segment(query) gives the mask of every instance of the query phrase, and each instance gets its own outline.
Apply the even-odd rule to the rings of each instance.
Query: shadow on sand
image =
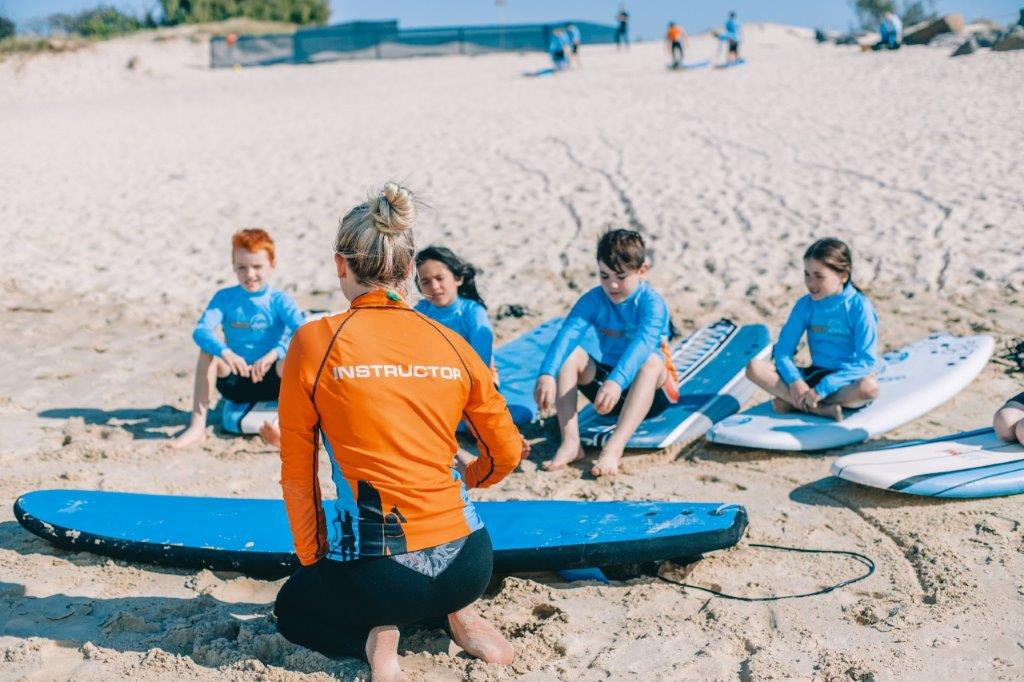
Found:
[[[831,476],[827,476],[800,486],[790,492],[789,499],[800,504],[816,506],[842,507],[855,510],[872,508],[891,509],[918,507],[932,507],[955,503],[959,500],[933,498],[899,493],[861,485]]]
[[[185,428],[189,424],[190,412],[167,405],[162,405],[153,409],[135,408],[126,408],[109,410],[87,407],[52,408],[39,412],[38,417],[63,420],[80,418],[88,425],[102,426],[120,429],[132,435],[135,440],[160,440],[169,438]],[[210,410],[207,423],[216,427],[214,431],[220,435],[221,407],[219,403],[216,408]]]

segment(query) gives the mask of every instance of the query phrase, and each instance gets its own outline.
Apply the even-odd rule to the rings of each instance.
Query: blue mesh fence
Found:
[[[344,59],[373,59],[481,53],[503,51],[546,51],[552,30],[565,26],[565,22],[546,24],[399,29],[396,21],[358,22],[300,30],[293,34],[275,34],[259,36],[239,36],[233,45],[221,37],[211,39],[211,67],[256,66],[283,63],[311,63]],[[587,22],[573,22],[579,28],[583,44],[614,43],[615,27]]]

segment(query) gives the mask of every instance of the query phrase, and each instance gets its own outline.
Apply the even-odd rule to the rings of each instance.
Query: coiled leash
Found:
[[[862,574],[816,591],[798,594],[754,597],[730,594],[720,591],[671,579],[663,576],[659,573],[656,577],[663,582],[707,593],[725,599],[747,602],[767,602],[810,597],[823,595],[866,579],[875,572],[875,563],[868,557],[855,551],[790,547],[763,543],[749,543],[747,547],[751,547],[811,554],[828,554],[846,556],[852,558],[867,568],[866,572]],[[726,504],[713,511],[712,515],[720,515],[727,509],[738,505]]]

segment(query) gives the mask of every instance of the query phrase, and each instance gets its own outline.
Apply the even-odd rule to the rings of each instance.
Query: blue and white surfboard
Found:
[[[861,452],[838,458],[831,466],[831,473],[840,478],[860,484],[902,493],[933,497],[958,498],[980,498],[1024,493],[1024,445],[1001,441],[990,428],[954,434],[931,440],[914,442],[880,450]]]

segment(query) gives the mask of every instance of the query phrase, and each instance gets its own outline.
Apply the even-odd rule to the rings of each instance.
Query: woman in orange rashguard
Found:
[[[300,567],[281,588],[275,606],[279,630],[288,640],[331,655],[359,656],[369,661],[374,680],[403,679],[397,656],[398,627],[446,616],[454,639],[466,652],[488,662],[508,664],[515,654],[506,640],[468,606],[482,595],[492,572],[491,540],[465,490],[489,486],[503,479],[519,463],[523,443],[487,366],[459,334],[412,310],[403,297],[414,266],[414,199],[409,191],[391,182],[341,219],[334,254],[341,290],[352,305],[347,312],[305,324],[294,334],[283,368],[280,396],[282,488]],[[462,472],[453,467],[457,426],[463,418],[472,425],[482,455]],[[318,451],[322,444],[329,457],[339,498],[324,510],[317,475]]]

